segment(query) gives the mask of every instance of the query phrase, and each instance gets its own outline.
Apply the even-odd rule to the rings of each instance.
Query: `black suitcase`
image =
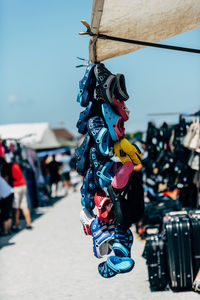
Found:
[[[171,289],[176,291],[181,290],[188,290],[192,288],[193,276],[192,258],[191,241],[190,226],[190,222],[188,216],[180,213],[179,215],[172,215],[169,219],[165,226],[166,226],[167,250],[167,254],[169,273],[169,281]]]
[[[191,233],[192,249],[193,267],[193,274],[194,278],[195,278],[200,268],[200,210],[195,210],[193,211],[189,211],[189,215],[191,227]]]
[[[164,290],[167,285],[168,281],[167,270],[166,251],[165,242],[164,242],[162,237],[158,234],[157,234],[148,238],[146,242],[144,254],[143,256],[146,258],[146,262],[148,267],[148,272],[150,287],[153,290]]]

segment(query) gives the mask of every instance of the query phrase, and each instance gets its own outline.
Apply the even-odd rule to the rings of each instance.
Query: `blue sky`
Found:
[[[65,127],[76,134],[76,122],[82,109],[76,101],[78,89],[78,81],[84,76],[85,68],[74,68],[79,62],[76,57],[88,58],[88,50],[89,38],[85,36],[79,36],[77,32],[85,30],[79,20],[84,19],[90,22],[92,1],[42,0],[0,0],[0,65],[0,80],[1,84],[0,95],[1,107],[0,124],[31,122],[49,122],[52,127]],[[114,73],[123,73],[126,78],[126,83],[130,98],[126,103],[131,112],[130,118],[126,125],[127,133],[145,129],[148,121],[153,119],[146,115],[150,113],[179,112],[194,112],[200,108],[200,55],[169,50],[157,49],[148,47],[130,54],[105,61],[106,66]],[[200,49],[200,29],[196,29],[166,40],[165,43],[175,45]],[[171,122],[179,120],[177,116],[172,117],[154,117],[157,124],[163,121]]]

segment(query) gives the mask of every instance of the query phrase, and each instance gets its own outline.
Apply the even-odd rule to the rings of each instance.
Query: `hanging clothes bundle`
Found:
[[[183,114],[184,118],[189,117],[195,118],[194,119],[190,125],[187,130],[187,133],[182,142],[184,146],[192,151],[191,154],[188,164],[196,173],[194,177],[194,184],[196,184],[198,192],[197,193],[197,208],[199,208],[200,204],[200,111],[199,111],[193,114]]]

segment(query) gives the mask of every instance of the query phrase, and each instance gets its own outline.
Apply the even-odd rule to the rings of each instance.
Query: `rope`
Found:
[[[200,54],[200,49],[196,49],[183,47],[169,45],[159,44],[149,42],[145,42],[141,41],[127,39],[116,37],[106,35],[102,34],[94,34],[91,32],[92,33],[88,33],[92,36],[97,36],[97,38],[103,39],[110,40],[127,43],[134,44],[136,44],[144,46],[148,46],[153,47],[166,49],[180,51],[196,53]]]

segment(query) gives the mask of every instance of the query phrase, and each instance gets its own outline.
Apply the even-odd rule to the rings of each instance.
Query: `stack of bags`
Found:
[[[81,203],[83,208],[80,214],[80,218],[85,234],[92,236],[93,244],[93,252],[96,258],[101,258],[107,256],[113,251],[114,255],[108,256],[106,261],[99,264],[98,269],[101,276],[108,278],[115,276],[117,274],[131,271],[134,265],[134,261],[131,257],[131,248],[133,241],[133,236],[129,228],[133,222],[130,213],[131,178],[134,171],[138,171],[142,169],[141,161],[142,157],[140,151],[136,145],[132,145],[125,137],[125,133],[124,122],[129,119],[129,111],[124,103],[129,97],[126,90],[125,79],[123,74],[114,75],[101,63],[88,65],[84,77],[79,83],[79,91],[77,100],[85,110],[81,112],[77,124],[78,132],[84,135],[84,139],[81,145],[75,150],[77,165],[77,172],[84,177],[81,189]]]

